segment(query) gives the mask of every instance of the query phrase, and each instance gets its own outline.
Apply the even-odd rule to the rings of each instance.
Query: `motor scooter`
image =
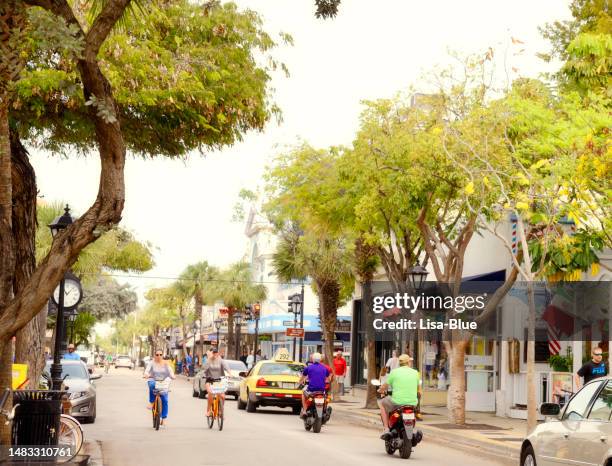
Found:
[[[417,446],[421,441],[423,437],[422,431],[416,429],[416,406],[406,405],[399,406],[389,413],[389,433],[384,440],[386,453],[392,456],[397,449],[401,458],[406,459],[410,458],[413,448]],[[379,379],[374,379],[370,382],[375,386],[380,387],[381,383]]]

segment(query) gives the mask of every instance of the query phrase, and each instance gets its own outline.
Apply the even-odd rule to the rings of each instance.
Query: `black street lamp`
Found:
[[[426,268],[419,264],[417,264],[410,269],[408,273],[408,277],[412,285],[413,290],[416,292],[421,291],[426,278],[429,273]]]
[[[234,317],[235,326],[236,330],[236,348],[235,350],[236,360],[239,360],[240,354],[240,342],[241,332],[242,318],[242,314],[239,312],[235,312]]]
[[[65,279],[63,276],[59,284],[57,304],[57,313],[55,327],[54,360],[51,368],[52,390],[61,390],[62,382],[61,347],[64,336],[63,334],[64,326],[64,309]],[[66,205],[64,214],[55,218],[53,222],[47,226],[49,226],[53,238],[63,230],[70,226],[74,220],[70,213],[69,205]]]
[[[214,320],[215,329],[216,329],[217,350],[220,350],[220,329],[222,324],[222,320],[219,318],[218,318]]]

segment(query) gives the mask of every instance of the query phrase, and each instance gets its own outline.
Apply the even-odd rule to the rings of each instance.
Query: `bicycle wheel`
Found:
[[[224,406],[224,402],[223,398],[219,397],[218,407],[217,418],[217,422],[219,431],[223,430],[224,415],[223,417]]]
[[[63,414],[60,417],[60,426],[58,438],[58,444],[63,447],[70,447],[71,456],[58,457],[57,462],[62,463],[68,462],[78,454],[83,444],[83,431],[81,426],[77,420],[71,416]]]
[[[162,405],[161,398],[158,393],[156,397],[154,404],[153,411],[153,426],[155,430],[159,430],[160,425],[161,421],[161,415]]]
[[[218,397],[214,396],[212,402],[212,414],[211,416],[207,416],[207,421],[209,429],[213,429],[212,428],[214,424],[215,417],[217,410],[217,398]]]

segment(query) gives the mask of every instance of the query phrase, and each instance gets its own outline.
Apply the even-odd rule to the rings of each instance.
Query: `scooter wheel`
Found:
[[[392,455],[395,453],[395,449],[390,441],[385,441],[385,449],[387,453],[387,454]]]

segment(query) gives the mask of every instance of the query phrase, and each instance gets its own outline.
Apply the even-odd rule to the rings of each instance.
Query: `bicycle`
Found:
[[[58,435],[58,445],[64,448],[69,447],[70,455],[57,457],[56,460],[57,463],[65,463],[71,461],[79,453],[83,443],[83,431],[81,425],[74,417],[64,414],[60,414],[60,423]],[[4,393],[0,402],[0,414],[6,418],[5,424],[10,423],[15,417],[16,410],[21,405],[15,404],[10,411],[2,409],[11,393],[11,390],[7,388]]]
[[[159,430],[161,423],[162,402],[161,397],[161,393],[168,393],[170,384],[170,380],[166,380],[162,381],[155,381],[155,387],[153,391],[155,397],[152,408],[153,426],[155,430]]]
[[[213,395],[212,404],[212,415],[207,416],[208,427],[212,429],[215,419],[217,419],[218,429],[222,432],[224,419],[223,415],[224,403],[224,395],[227,390],[227,379],[224,377],[220,379],[214,379],[211,384],[211,391]]]

